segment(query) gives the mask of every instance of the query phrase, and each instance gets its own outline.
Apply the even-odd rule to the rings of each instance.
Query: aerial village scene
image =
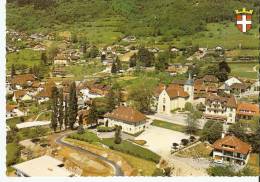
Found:
[[[260,137],[258,96],[260,87],[258,70],[259,27],[256,23],[246,32],[241,32],[235,24],[235,13],[252,15],[252,22],[257,22],[258,13],[249,10],[256,8],[259,2],[255,0],[246,1],[224,0],[219,3],[212,0],[181,1],[95,0],[70,1],[62,0],[7,0],[6,61],[6,175],[10,177],[59,176],[71,177],[88,176],[258,176],[260,172],[259,167]]]

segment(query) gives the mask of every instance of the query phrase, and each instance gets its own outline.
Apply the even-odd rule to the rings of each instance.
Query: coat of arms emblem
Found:
[[[236,18],[236,25],[238,29],[242,32],[246,32],[250,30],[252,27],[252,18],[253,10],[248,10],[248,11],[244,8],[241,10],[243,11],[235,10]]]

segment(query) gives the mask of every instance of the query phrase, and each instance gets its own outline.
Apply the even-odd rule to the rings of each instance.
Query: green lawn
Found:
[[[176,155],[180,157],[184,157],[188,158],[192,157],[196,157],[209,158],[210,156],[211,151],[212,153],[212,148],[208,145],[203,143],[199,143],[199,144],[187,149],[182,150],[178,152],[177,153]]]
[[[81,79],[80,80],[84,78],[84,76],[90,75],[90,76],[101,71],[105,69],[105,68],[100,61],[94,61],[94,62],[82,64],[83,65],[71,65],[67,67],[66,68],[67,72],[74,75],[74,78],[77,80]]]
[[[7,54],[7,62],[6,64],[7,70],[11,70],[10,69],[13,63],[17,69],[24,67],[21,65],[24,65],[28,67],[31,67],[35,65],[39,65],[40,63],[41,53],[40,51],[36,51],[28,49],[23,49],[18,52],[11,53]]]
[[[247,56],[251,56],[258,57],[259,55],[259,50],[245,49],[236,49],[234,50],[226,51],[225,53],[227,57],[232,57]]]
[[[166,128],[164,129],[168,129],[180,132],[185,132],[185,126],[180,125],[164,121],[158,120],[154,120],[152,123],[152,125],[159,127]]]
[[[251,153],[253,154],[250,154],[250,156],[249,160],[247,164],[247,167],[251,168],[257,177],[260,173],[259,162],[259,154],[255,153]]]
[[[188,43],[188,42],[192,42],[195,45],[199,45],[200,47],[204,47],[213,48],[217,46],[223,46],[224,48],[231,49],[235,49],[239,47],[239,44],[241,44],[242,48],[248,48],[256,50],[258,49],[259,42],[257,36],[258,38],[258,27],[256,26],[251,30],[247,33],[243,33],[238,30],[234,23],[228,23],[224,24],[216,23],[211,23],[207,25],[207,31],[197,33],[197,34],[190,36],[182,36],[184,37],[174,39],[172,42],[173,45],[181,47]]]
[[[106,145],[109,146],[110,149],[115,150],[132,155],[148,160],[158,163],[160,159],[160,156],[153,152],[149,150],[134,144],[128,141],[123,141],[119,144],[115,144],[113,138],[105,138],[107,139],[103,139],[101,142]]]
[[[164,121],[158,120],[154,120],[151,125],[164,128],[167,129],[168,129],[180,132],[185,133],[185,126],[172,123]],[[196,134],[196,135],[200,135],[201,131],[199,128]]]
[[[14,143],[8,143],[6,146],[6,150],[7,154],[6,159],[7,166],[13,165],[14,164],[19,161],[20,157],[20,146],[18,144]]]
[[[91,143],[100,142],[100,140],[97,136],[97,135],[93,133],[86,130],[85,131],[83,134],[74,133],[68,136],[68,138],[79,140]]]
[[[231,75],[245,78],[257,79],[257,72],[255,72],[253,71],[253,67],[258,65],[258,63],[229,63],[229,65],[231,69]]]

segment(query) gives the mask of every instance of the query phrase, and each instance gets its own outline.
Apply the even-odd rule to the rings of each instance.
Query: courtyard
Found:
[[[175,143],[181,143],[181,139],[188,139],[190,136],[184,133],[179,132],[154,126],[151,125],[141,134],[137,137],[136,136],[135,140],[145,140],[147,143],[142,147],[144,147],[158,154],[163,157],[169,155],[171,151],[172,144]]]

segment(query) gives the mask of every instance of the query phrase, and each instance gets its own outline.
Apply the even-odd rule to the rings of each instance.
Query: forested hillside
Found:
[[[255,10],[255,22],[257,17],[257,7],[260,3],[258,0],[167,0],[101,0],[7,0],[7,27],[22,31],[33,32],[43,32],[65,31],[74,32],[78,34],[88,34],[88,37],[99,37],[98,41],[110,42],[126,35],[134,35],[138,37],[156,37],[160,36],[165,41],[170,40],[185,35],[191,35],[198,32],[207,31],[207,23],[231,22],[234,18],[234,10],[243,8],[244,7]]]

